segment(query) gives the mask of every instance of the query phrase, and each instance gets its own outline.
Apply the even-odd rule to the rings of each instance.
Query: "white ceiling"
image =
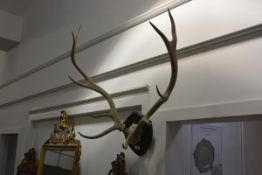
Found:
[[[24,16],[27,8],[31,2],[33,0],[0,0],[0,10],[6,11],[10,13],[14,14],[18,16]]]

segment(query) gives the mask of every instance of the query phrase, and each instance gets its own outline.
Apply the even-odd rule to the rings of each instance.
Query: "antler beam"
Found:
[[[169,18],[170,16],[172,35],[172,39],[170,42],[167,38],[154,24],[150,22],[151,25],[154,29],[160,36],[164,42],[166,46],[169,55],[169,59],[171,64],[171,75],[170,79],[169,84],[164,94],[161,94],[158,87],[157,85],[156,88],[157,92],[160,97],[158,100],[144,116],[144,119],[149,119],[156,111],[161,105],[167,101],[175,85],[177,77],[178,66],[177,63],[176,49],[177,41],[176,30],[174,20],[169,10],[168,9]]]
[[[86,82],[84,83],[83,83],[76,81],[69,76],[69,77],[72,81],[78,85],[95,91],[103,96],[107,101],[110,107],[110,113],[106,116],[110,116],[114,122],[114,125],[103,132],[97,135],[93,136],[87,136],[80,133],[79,133],[82,137],[90,139],[95,139],[103,136],[115,130],[120,130],[121,132],[124,128],[124,126],[121,122],[118,116],[118,114],[116,110],[116,108],[111,96],[101,87],[94,82],[88,75],[86,75],[84,71],[80,68],[75,59],[75,55],[76,45],[79,34],[80,28],[79,29],[77,34],[72,33],[73,42],[72,46],[71,55],[71,60],[74,66],[84,78]]]

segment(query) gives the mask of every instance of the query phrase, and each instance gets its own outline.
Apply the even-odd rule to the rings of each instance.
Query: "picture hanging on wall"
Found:
[[[222,150],[221,152],[222,146],[222,127],[214,125],[204,124],[194,124],[191,129],[192,133],[191,134],[192,147],[191,150],[192,154],[191,169],[191,175],[222,175]]]

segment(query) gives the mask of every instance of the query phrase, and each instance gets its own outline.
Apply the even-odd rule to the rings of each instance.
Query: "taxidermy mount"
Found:
[[[89,139],[96,139],[102,137],[115,130],[118,130],[124,134],[126,140],[123,144],[123,148],[127,149],[128,145],[137,155],[142,156],[147,151],[150,146],[152,140],[153,130],[152,123],[149,119],[158,109],[161,105],[167,101],[175,85],[177,77],[177,73],[178,69],[176,51],[177,39],[175,25],[174,20],[169,10],[168,11],[171,23],[172,39],[170,42],[167,38],[154,24],[150,23],[154,30],[159,34],[163,41],[167,49],[169,57],[171,68],[171,75],[170,80],[165,93],[161,93],[156,85],[156,90],[159,96],[159,98],[153,105],[147,113],[142,115],[134,111],[123,123],[121,122],[114,102],[112,98],[108,92],[104,89],[95,83],[79,66],[76,61],[75,54],[77,41],[79,34],[79,30],[77,34],[72,32],[73,41],[71,53],[71,59],[74,66],[78,71],[84,78],[85,82],[76,81],[69,77],[73,82],[82,87],[95,91],[100,94],[106,99],[108,103],[111,111],[104,116],[109,117],[114,121],[114,125],[97,135],[93,136],[87,136],[81,133],[78,133],[83,137]]]

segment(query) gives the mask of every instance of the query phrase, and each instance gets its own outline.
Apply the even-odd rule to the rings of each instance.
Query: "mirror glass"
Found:
[[[61,175],[71,175],[72,173],[74,158],[75,152],[73,151],[54,150],[53,150],[46,150],[46,151],[43,168],[43,175],[48,175],[52,174]]]

